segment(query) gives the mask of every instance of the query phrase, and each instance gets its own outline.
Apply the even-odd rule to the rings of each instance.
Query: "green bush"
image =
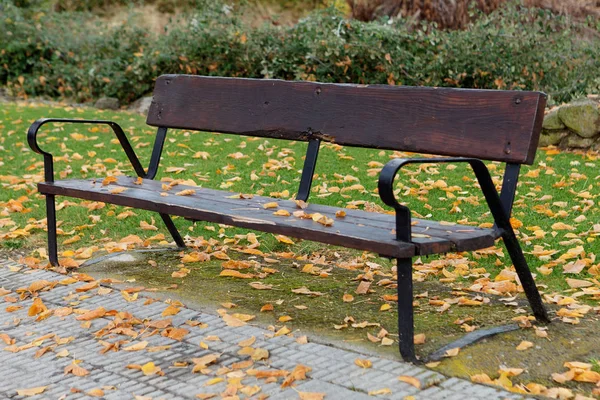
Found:
[[[264,26],[257,28],[248,27],[231,8],[210,0],[203,0],[185,20],[169,25],[164,34],[155,35],[132,24],[111,28],[100,24],[86,12],[45,13],[17,7],[11,2],[0,2],[0,84],[6,86],[12,94],[73,98],[79,101],[88,101],[101,96],[117,97],[126,103],[151,91],[154,77],[165,73],[179,73],[244,77],[316,80],[326,82],[444,86],[470,88],[540,90],[548,92],[553,102],[563,102],[590,92],[600,92],[600,29],[597,21],[578,22],[543,11],[510,4],[487,16],[482,15],[464,31],[444,31],[424,22],[416,25],[403,20],[366,23],[345,18],[333,9],[316,11],[291,27]]]

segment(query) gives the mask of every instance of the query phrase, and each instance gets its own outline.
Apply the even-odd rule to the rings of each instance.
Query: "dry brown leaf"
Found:
[[[102,307],[100,307],[96,309],[85,313],[76,317],[76,320],[83,321],[90,321],[94,319],[103,317],[106,313],[106,310]]]
[[[521,351],[526,350],[534,346],[535,345],[531,342],[527,341],[522,341],[516,348],[516,350]]]
[[[72,373],[73,375],[81,377],[89,374],[89,371],[82,367],[81,367],[74,362],[66,367],[65,366],[64,373],[66,375]]]
[[[419,389],[421,388],[421,384],[420,380],[414,377],[401,375],[403,376],[398,376],[398,380],[409,384]]]

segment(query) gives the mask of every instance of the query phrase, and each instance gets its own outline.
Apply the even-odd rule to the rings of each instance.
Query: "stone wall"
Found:
[[[596,95],[591,95],[586,98],[577,100],[552,109],[545,115],[542,132],[540,139],[539,146],[543,147],[551,145],[555,145],[561,148],[571,148],[586,149],[591,148],[596,150],[600,150],[600,96]]]

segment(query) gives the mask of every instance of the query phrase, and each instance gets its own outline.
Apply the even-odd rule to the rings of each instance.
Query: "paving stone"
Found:
[[[55,333],[61,338],[74,336],[75,340],[39,358],[34,358],[37,347],[14,353],[0,351],[0,398],[16,398],[16,389],[49,385],[44,398],[56,398],[68,393],[68,399],[89,398],[83,393],[70,393],[71,388],[87,391],[104,386],[115,386],[117,390],[105,390],[105,399],[128,399],[134,395],[147,395],[156,400],[162,398],[172,400],[193,399],[197,393],[221,393],[227,386],[226,380],[211,386],[205,386],[213,377],[216,370],[247,359],[238,355],[239,341],[255,336],[256,340],[252,347],[268,349],[271,357],[265,362],[256,362],[253,368],[261,370],[280,369],[293,370],[299,363],[313,368],[306,380],[295,382],[296,388],[281,388],[281,381],[269,383],[248,375],[242,380],[245,385],[259,385],[262,392],[274,400],[297,398],[297,391],[326,393],[327,399],[358,400],[370,398],[367,392],[388,387],[393,393],[378,398],[400,399],[411,394],[420,399],[491,400],[504,397],[518,399],[523,397],[455,378],[447,378],[433,371],[394,360],[371,356],[314,342],[301,345],[292,337],[285,336],[272,337],[273,333],[250,324],[237,328],[228,327],[219,316],[183,307],[177,315],[170,317],[174,327],[180,326],[190,331],[181,342],[158,335],[135,338],[111,334],[100,339],[111,342],[125,340],[130,342],[121,347],[147,340],[150,346],[171,346],[166,350],[158,352],[136,351],[110,351],[101,355],[102,346],[94,334],[113,323],[113,316],[93,320],[89,329],[84,329],[76,314],[61,318],[53,317],[37,322],[26,314],[32,299],[19,302],[23,309],[8,314],[0,307],[0,330],[17,340],[18,345],[24,345],[46,334]],[[143,306],[146,294],[142,293],[137,301],[127,303],[116,287],[108,294],[98,295],[95,289],[68,300],[64,299],[86,283],[82,282],[70,285],[58,285],[50,291],[39,293],[45,304],[51,308],[65,307],[71,301],[81,301],[76,308],[90,310],[102,307],[108,310],[128,311],[138,319],[164,319],[161,314],[167,305],[160,300]],[[0,285],[12,291],[38,280],[61,281],[65,276],[48,271],[23,269],[16,273],[5,268],[12,263],[0,260]],[[212,375],[192,374],[190,368],[171,368],[176,361],[190,362],[192,358],[220,352],[218,366],[211,366]],[[84,360],[80,365],[89,370],[91,375],[81,377],[63,374],[63,369],[77,359]],[[127,368],[129,364],[142,365],[150,361],[162,368],[165,375],[144,375],[141,371]],[[400,375],[414,376],[426,383],[435,381],[435,385],[421,391],[396,379]],[[372,360],[373,368],[363,369],[353,363],[358,358]],[[207,328],[194,327],[184,324],[189,319],[209,324]],[[64,358],[56,358],[55,353],[67,348],[69,355]],[[221,341],[206,341],[206,336],[218,336]],[[198,347],[201,340],[209,346],[209,351]],[[19,325],[13,325],[14,317],[22,319]],[[43,345],[50,345],[54,340],[47,340]],[[82,296],[92,296],[81,300]]]

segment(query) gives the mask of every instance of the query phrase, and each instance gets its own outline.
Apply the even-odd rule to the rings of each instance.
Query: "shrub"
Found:
[[[546,90],[554,102],[563,102],[590,92],[600,92],[600,27],[597,22],[578,22],[540,10],[524,8],[513,2],[488,15],[481,15],[463,31],[446,31],[424,22],[415,24],[404,20],[383,20],[369,23],[346,19],[333,8],[317,11],[290,27],[263,26],[256,28],[248,27],[231,8],[210,0],[205,0],[182,21],[170,24],[164,34],[157,35],[131,24],[111,28],[101,25],[84,12],[43,13],[19,8],[10,3],[0,3],[4,17],[0,22],[0,84],[6,85],[13,94],[72,98],[83,102],[101,96],[117,97],[125,103],[151,91],[154,77],[164,73],[179,73],[226,76],[316,80],[326,82],[444,86],[471,88]]]

